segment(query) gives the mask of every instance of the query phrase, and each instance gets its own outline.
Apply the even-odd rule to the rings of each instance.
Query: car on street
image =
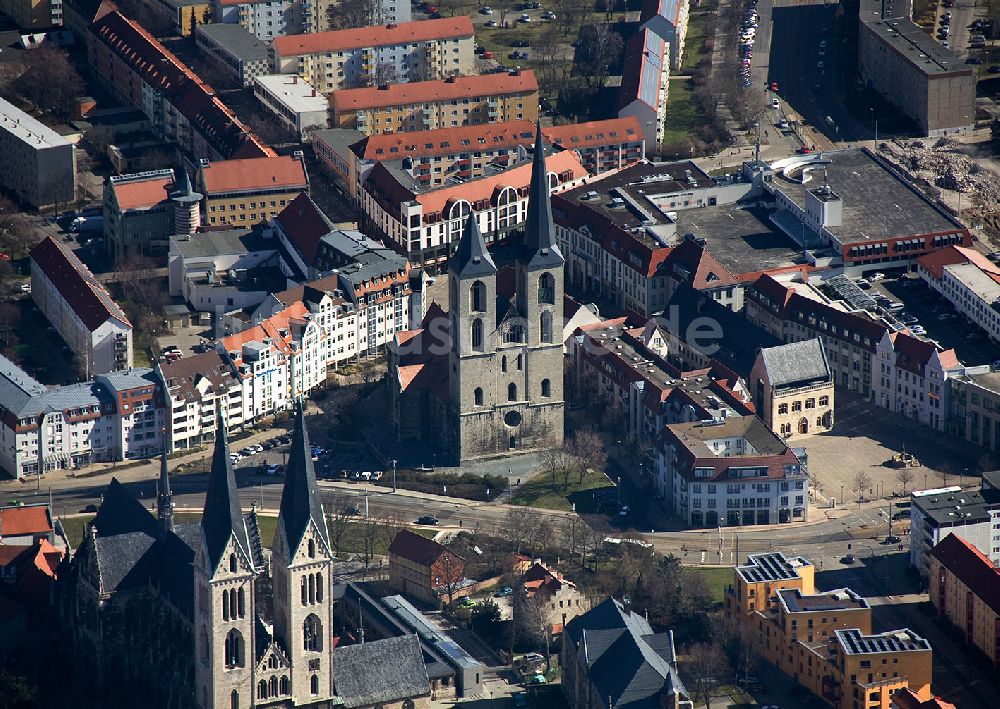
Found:
[[[818,69],[823,69],[824,67],[824,63],[821,59],[821,61],[818,61],[816,65]]]
[[[491,15],[494,13],[493,12],[492,8],[488,6],[483,6],[485,7],[480,8],[480,13],[484,15]]]
[[[780,106],[779,100],[777,98],[773,98],[770,105],[772,109],[778,109]]]
[[[772,82],[770,88],[772,92],[777,92],[778,90],[778,83],[776,82]]]
[[[519,18],[519,21],[523,23],[530,23],[531,21],[531,16],[526,13],[522,13]]]
[[[468,596],[462,596],[458,601],[458,605],[463,608],[470,608],[475,606],[477,604]]]
[[[850,565],[855,563],[856,559],[855,555],[852,553],[847,553],[841,560],[842,563]]]
[[[497,27],[498,23],[494,20],[489,20],[484,23],[485,28],[486,27]]]
[[[920,325],[916,325],[911,328],[911,333],[915,335],[926,335],[926,329]]]
[[[376,481],[380,480],[383,476],[383,471],[373,471],[370,478],[372,481]]]
[[[623,517],[627,516],[630,512],[630,507],[627,505],[623,505],[619,512],[619,517]]]
[[[493,59],[495,54],[491,51],[484,51],[482,56],[486,59]]]
[[[438,519],[432,516],[422,516],[416,520],[416,524],[421,525],[430,526],[437,525],[439,521]]]
[[[86,513],[97,513],[98,509],[97,505],[93,504],[88,504],[80,511]],[[20,501],[16,501],[16,506],[20,506],[24,504],[20,502]]]
[[[885,274],[881,272],[875,272],[870,278],[871,281],[874,282],[882,280],[885,278]]]
[[[495,597],[500,598],[511,596],[513,593],[512,587],[506,586],[497,591],[494,595]]]
[[[790,126],[788,120],[783,118],[784,119],[779,120],[777,125],[779,129],[784,130],[788,130]]]
[[[280,470],[280,466],[277,464],[268,464],[265,469],[265,473],[268,475],[273,476],[278,474]]]

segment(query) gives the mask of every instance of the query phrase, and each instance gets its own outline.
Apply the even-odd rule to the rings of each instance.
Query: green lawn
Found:
[[[732,567],[688,567],[687,570],[703,577],[711,591],[713,600],[719,604],[723,603],[725,589],[733,583],[734,572]]]
[[[680,73],[684,74],[691,73],[707,52],[704,46],[704,41],[711,23],[711,15],[705,11],[692,12],[689,18],[687,33],[684,44],[684,51]]]
[[[554,484],[550,473],[544,472],[538,474],[519,487],[513,497],[512,504],[524,506],[538,507],[548,509],[570,511],[575,501],[578,511],[582,511],[592,499],[590,491],[614,487],[610,480],[602,473],[589,469],[581,482],[576,474],[571,475],[568,487],[562,485],[562,476],[557,474]]]
[[[694,129],[704,122],[704,118],[694,103],[694,87],[692,81],[670,81],[666,112],[666,127],[663,140],[663,144],[673,144],[686,139],[693,133]]]
[[[93,519],[94,515],[81,515],[62,519],[63,526],[70,542],[74,549],[78,548],[83,538],[86,523]],[[341,553],[358,553],[363,551],[362,528],[360,524],[351,523],[341,542]],[[277,516],[258,514],[262,545],[270,548],[277,526]],[[202,515],[193,513],[176,513],[175,520],[178,524],[195,523],[200,521]],[[378,556],[386,554],[389,540],[383,538],[376,546],[375,552]],[[417,528],[412,531],[429,538],[435,535],[435,529]]]

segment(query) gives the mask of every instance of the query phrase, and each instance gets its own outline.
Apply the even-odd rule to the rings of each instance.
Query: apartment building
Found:
[[[0,170],[0,182],[19,199],[33,207],[40,208],[55,204],[67,206],[76,199],[76,170],[75,147],[67,140],[49,128],[5,100],[0,99],[0,150],[4,156]]]
[[[973,67],[964,64],[961,56],[932,38],[924,28],[914,23],[903,9],[908,7],[905,3],[894,11],[893,5],[873,0],[863,0],[860,4],[860,20],[858,50],[860,79],[914,122],[920,134],[929,136],[954,134],[972,129],[975,123],[976,74]]]
[[[219,99],[214,90],[140,26],[117,10],[111,10],[90,23],[85,39],[91,71],[99,84],[121,103],[141,110],[147,117],[153,130],[166,140],[175,142],[194,159],[225,160],[231,158],[274,157],[275,153],[265,144]]]
[[[786,440],[793,436],[819,433],[831,430],[834,422],[834,394],[833,379],[822,342],[816,338],[769,348],[761,349],[751,372],[749,384],[753,392],[756,413],[771,430]]]
[[[929,586],[929,598],[939,618],[946,620],[957,632],[965,643],[974,646],[986,656],[996,667],[1000,667],[1000,568],[977,547],[957,535],[949,535],[930,551]]]
[[[947,378],[949,419],[947,431],[969,442],[981,446],[987,450],[1000,452],[1000,371],[975,371],[983,368],[970,368],[965,373]]]
[[[464,576],[464,560],[441,544],[404,528],[397,533],[388,549],[389,587],[405,596],[438,607],[442,602],[449,603],[455,598],[448,598],[448,593],[457,590],[458,583]]]
[[[690,9],[688,0],[645,0],[642,4],[639,21],[641,28],[651,30],[661,37],[667,46],[670,66],[674,70],[679,70],[681,67]]]
[[[475,60],[472,21],[466,14],[447,18],[278,37],[272,42],[274,73],[298,74],[324,94],[337,90],[361,86],[441,79],[448,76],[474,74]]]
[[[649,146],[659,146],[663,141],[665,133],[670,70],[670,46],[657,32],[648,28],[643,28],[626,43],[622,68],[622,78],[618,96],[617,114],[619,118],[634,117],[643,128],[644,139]]]
[[[357,130],[366,135],[434,130],[517,120],[538,121],[538,82],[532,70],[516,70],[511,72],[474,76],[450,76],[442,79],[392,84],[380,84],[374,87],[349,89],[333,93],[331,97],[331,127]]]
[[[0,13],[10,18],[20,30],[31,32],[60,27],[63,23],[63,5],[62,0],[1,0],[0,5]]]
[[[475,214],[484,237],[488,243],[498,240],[522,225],[527,217],[528,188],[531,178],[531,161],[525,160],[506,170],[455,185],[447,185],[437,188],[424,188],[409,177],[384,163],[377,163],[364,183],[360,197],[359,228],[407,256],[411,263],[438,264],[447,259],[462,233],[470,214]],[[588,175],[573,152],[563,151],[545,157],[551,191],[557,192],[582,183]]]
[[[876,379],[883,377],[876,352],[888,330],[885,324],[877,322],[858,312],[850,312],[836,303],[823,299],[807,288],[795,288],[804,284],[782,283],[766,274],[759,277],[745,292],[745,316],[751,322],[761,327],[785,343],[818,338],[823,344],[835,385],[866,396],[871,396],[873,391],[873,365]],[[887,350],[885,365],[889,366]]]
[[[174,204],[169,196],[176,182],[173,169],[165,169],[139,173],[111,176],[105,181],[103,196],[104,237],[107,253],[117,261],[134,254],[148,255],[165,253],[170,235],[175,233]]]
[[[204,196],[204,211],[206,226],[224,226],[252,227],[273,218],[301,193],[308,193],[309,181],[301,153],[297,151],[292,155],[202,162],[197,173],[197,187]]]
[[[625,317],[578,327],[566,343],[570,368],[567,385],[577,401],[601,402],[609,430],[635,444],[639,451],[648,452],[659,434],[667,424],[719,419],[752,413],[746,391],[733,373],[719,366],[683,371],[667,360],[667,335],[654,324],[631,327]],[[667,498],[667,480],[654,477],[655,466],[652,459],[646,459],[643,470],[653,479],[654,488],[660,497]]]
[[[277,37],[301,31],[316,31],[315,19],[311,16],[299,15],[300,7],[292,0],[213,0],[214,18],[216,23],[238,25],[258,39],[268,43]],[[312,28],[306,29],[304,24],[313,24]]]
[[[1000,563],[1000,491],[984,484],[981,490],[963,490],[958,486],[912,491],[911,496],[911,517],[909,541],[910,564],[924,579],[928,576],[930,565],[930,553],[942,540],[951,535],[957,535],[978,549],[994,563]]]
[[[918,272],[922,280],[949,302],[955,310],[981,329],[994,343],[1000,343],[1000,268],[975,249],[956,246],[951,246],[918,259]]]
[[[581,162],[590,174],[595,176],[611,171],[619,170],[629,165],[645,161],[645,141],[639,120],[632,116],[622,118],[594,121],[576,124],[554,125],[543,129],[543,137],[556,149],[573,150],[578,154]]]
[[[212,350],[199,354],[189,355],[171,362],[165,361],[156,363],[156,372],[162,384],[167,412],[168,450],[173,451],[191,448],[214,440],[219,411],[228,429],[232,430],[246,423],[243,404],[243,381],[222,352]]]
[[[748,623],[760,637],[763,657],[790,675],[801,685],[837,709],[855,709],[859,707],[889,707],[893,697],[906,688],[922,701],[931,699],[932,650],[928,641],[908,628],[872,634],[871,607],[864,598],[847,588],[817,593],[814,584],[814,566],[802,557],[789,559],[780,553],[749,554],[746,564],[736,567],[733,585],[726,590],[726,608],[736,623]]]
[[[270,59],[267,45],[238,24],[213,23],[198,25],[194,33],[196,45],[205,60],[219,70],[230,76],[239,86],[251,87],[256,77],[270,73]]]
[[[51,237],[47,237],[31,250],[31,296],[38,308],[79,359],[86,379],[98,374],[131,368],[133,361],[133,340],[132,325],[120,307],[113,300],[105,288],[70,249]]]
[[[879,341],[873,362],[872,391],[872,399],[877,405],[941,431],[945,431],[949,415],[949,389],[947,380],[951,377],[964,373],[965,369],[958,360],[954,349],[942,350],[932,343],[903,332],[893,332],[887,330]]]
[[[165,416],[162,395],[151,369],[135,369],[125,373],[118,372],[98,376],[96,380],[47,388],[9,360],[0,355],[0,469],[16,479],[56,469],[77,469],[95,462],[107,462],[154,455],[162,451]]]
[[[326,128],[328,124],[328,99],[297,75],[270,74],[256,77],[254,81],[254,96],[265,110],[269,114],[293,136],[300,140],[307,138],[306,132]]]
[[[691,526],[712,528],[807,521],[809,517],[808,472],[804,454],[793,451],[753,414],[687,423],[667,424],[659,435],[656,444],[656,470],[657,486],[666,491],[666,505]]]

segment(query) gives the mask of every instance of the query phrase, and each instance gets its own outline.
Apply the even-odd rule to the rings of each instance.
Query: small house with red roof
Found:
[[[589,610],[589,601],[573,582],[567,579],[557,570],[544,564],[540,559],[535,559],[519,578],[515,592],[524,594],[526,598],[534,600],[545,615],[550,632],[554,635],[560,634],[567,623],[574,618]]]
[[[388,548],[389,574],[389,586],[405,596],[437,607],[444,596],[448,603],[455,599],[447,599],[447,595],[457,592],[459,582],[464,578],[464,559],[450,551],[442,544],[404,528],[398,532]]]
[[[0,545],[28,545],[45,540],[50,543],[54,541],[52,520],[49,507],[45,504],[35,504],[31,505],[0,507]]]
[[[31,250],[31,292],[33,301],[70,348],[83,361],[86,378],[99,374],[132,368],[133,362],[133,326],[122,309],[112,298],[106,289],[70,248],[50,236],[44,239]]]

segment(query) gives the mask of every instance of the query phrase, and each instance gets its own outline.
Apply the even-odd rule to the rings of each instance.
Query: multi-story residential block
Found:
[[[631,164],[641,162],[645,159],[645,142],[641,125],[637,118],[629,116],[622,118],[594,121],[576,124],[554,125],[543,129],[543,136],[554,148],[575,151],[579,155],[581,162],[592,176],[615,170],[619,170]]]
[[[930,567],[929,557],[931,550],[949,535],[957,535],[977,548],[994,563],[1000,563],[1000,491],[984,484],[981,490],[964,490],[958,486],[916,491],[911,492],[911,510],[909,562],[911,566],[926,578]]]
[[[718,419],[724,416],[749,414],[748,397],[733,373],[719,366],[683,371],[667,361],[667,338],[665,333],[654,325],[630,327],[624,317],[579,327],[569,339],[567,346],[570,368],[567,383],[578,401],[599,402],[606,416],[609,429],[635,443],[638,450],[646,452],[666,424]],[[664,498],[667,494],[665,481],[654,479],[654,490]],[[645,460],[643,472],[653,473],[655,468],[651,460]]]
[[[331,126],[335,128],[355,129],[366,135],[433,130],[516,120],[538,121],[538,82],[532,70],[516,70],[510,72],[476,76],[451,76],[443,79],[381,85],[371,88],[356,88],[334,92],[331,97]]]
[[[834,420],[834,392],[833,379],[822,342],[817,338],[760,350],[750,376],[749,385],[753,394],[756,413],[771,430],[786,439],[792,436],[824,432],[832,429]]]
[[[662,709],[693,709],[694,704],[679,675],[672,631],[655,633],[644,616],[636,612],[627,604],[610,597],[589,611],[571,620],[564,629],[559,663],[563,671],[562,690],[570,709],[596,709],[606,707],[658,707]]]
[[[975,249],[951,246],[918,259],[918,272],[922,280],[951,303],[954,309],[972,323],[976,325],[995,343],[1000,343],[1000,268]]]
[[[690,9],[688,0],[645,0],[642,5],[639,21],[641,28],[651,30],[661,37],[667,46],[667,51],[670,65],[673,70],[680,70],[682,62]]]
[[[949,419],[947,430],[971,443],[979,445],[990,451],[1000,451],[1000,371],[976,371],[985,367],[976,368],[968,367],[965,373],[947,378]]]
[[[183,37],[190,37],[198,26],[211,22],[212,18],[212,6],[210,0],[145,0],[144,4],[152,9],[166,22],[170,24],[174,32]]]
[[[808,473],[804,455],[793,451],[754,415],[743,415],[690,423],[667,424],[659,435],[656,445],[656,468],[657,488],[665,490],[668,507],[691,526],[714,528],[718,527],[807,521],[809,516]]]
[[[254,86],[254,95],[263,107],[291,134],[299,139],[306,137],[306,131],[326,128],[328,124],[328,99],[296,74],[290,75],[274,74],[255,77]]]
[[[197,174],[198,189],[204,196],[205,222],[207,226],[230,226],[249,227],[263,223],[277,215],[299,194],[308,193],[309,182],[301,152],[292,155],[230,160],[202,163]]]
[[[272,44],[275,73],[298,74],[323,93],[360,86],[427,80],[475,73],[475,62],[472,21],[467,14],[454,17],[387,25],[277,37]]]
[[[0,357],[0,380],[4,392],[0,400],[0,469],[15,478],[56,469],[76,469],[93,463],[151,456],[160,452],[164,444],[163,431],[166,421],[162,394],[152,370],[138,369],[98,376],[96,380],[58,387],[45,387],[4,357]]]
[[[270,73],[270,59],[267,45],[238,24],[213,23],[198,26],[194,33],[196,44],[203,58],[217,68],[230,76],[240,85],[246,87],[252,86],[255,78]]]
[[[623,62],[622,79],[618,96],[618,118],[632,117],[638,120],[642,127],[646,143],[651,146],[658,146],[663,142],[666,126],[666,114],[669,86],[670,64],[670,46],[656,31],[643,27],[626,45]]]
[[[945,430],[949,415],[948,388],[947,379],[965,372],[953,349],[943,350],[932,343],[903,332],[893,332],[887,330],[879,341],[873,362],[872,399],[877,405],[941,431]]]
[[[99,374],[132,368],[133,359],[133,339],[132,326],[125,314],[104,287],[71,250],[51,237],[47,237],[31,250],[31,288],[32,298],[39,309],[79,359],[86,378]]]
[[[1000,567],[980,549],[961,537],[953,534],[946,537],[931,550],[929,561],[929,598],[937,614],[951,625],[965,642],[981,651],[996,667],[1000,665]],[[994,544],[1000,545],[1000,540],[994,540]]]
[[[63,22],[63,5],[62,0],[1,0],[0,5],[0,12],[12,20],[20,30],[32,32],[61,26]]]
[[[848,588],[817,593],[814,584],[814,567],[804,558],[788,558],[780,553],[750,554],[746,564],[737,566],[733,585],[726,592],[726,608],[735,622],[750,625],[760,638],[763,657],[790,675],[800,684],[837,709],[854,709],[858,707],[889,707],[891,698],[901,690],[908,689],[922,701],[931,698],[932,651],[929,642],[910,629],[902,629],[872,634],[871,607],[866,600]]]
[[[795,342],[817,338],[823,343],[835,385],[866,396],[871,396],[873,389],[873,362],[876,370],[874,377],[880,377],[876,351],[888,329],[884,323],[876,322],[860,312],[852,312],[842,305],[825,298],[812,289],[795,287],[803,284],[783,283],[767,275],[763,275],[745,291],[745,314],[748,319],[784,342]]]
[[[4,156],[0,170],[0,180],[8,191],[31,206],[39,208],[51,205],[67,205],[75,200],[76,180],[75,147],[63,137],[5,100],[0,99],[0,150]]]
[[[533,599],[538,605],[540,612],[544,614],[546,626],[553,635],[561,634],[567,623],[574,618],[586,612],[589,608],[589,601],[573,582],[567,579],[557,570],[544,564],[539,560],[535,560],[527,570],[518,578],[515,592],[524,594],[526,598]]]
[[[213,0],[215,23],[239,25],[249,33],[261,41],[268,42],[277,37],[300,31],[317,31],[315,26],[305,29],[302,25],[306,17],[299,15],[300,7],[292,0]]]
[[[215,439],[219,411],[228,429],[232,430],[245,424],[243,400],[243,382],[223,353],[213,350],[204,353],[186,356],[176,360],[159,362],[155,365],[157,374],[162,383],[167,411],[168,449],[172,451],[190,448]]]
[[[408,257],[411,263],[438,264],[447,258],[463,233],[471,213],[488,243],[499,240],[523,225],[528,213],[528,191],[532,170],[530,161],[523,161],[505,170],[471,181],[434,188],[425,188],[411,179],[406,173],[393,169],[384,163],[377,163],[364,183],[360,197],[359,227],[366,233],[382,241]],[[585,181],[587,174],[574,153],[565,151],[544,157],[550,190],[557,191],[570,188]]]
[[[878,0],[863,0],[859,7],[859,30],[858,53],[860,79],[917,124],[918,133],[925,135],[944,135],[971,130],[975,123],[976,76],[974,68],[964,64],[960,55],[937,41],[911,19],[909,6],[904,3],[898,8]]]
[[[96,81],[118,101],[143,111],[155,132],[166,139],[175,142],[195,159],[225,160],[231,158],[274,157],[275,153],[254,134],[219,98],[200,78],[145,30],[117,10],[111,10],[93,21],[86,36],[89,64]]]
[[[455,598],[448,598],[449,593],[454,593],[458,588],[458,583],[464,576],[464,560],[441,544],[404,528],[397,533],[388,549],[389,586],[403,595],[436,607],[443,603],[452,603]]]
[[[104,185],[103,208],[105,245],[110,256],[116,261],[135,254],[160,255],[167,253],[171,234],[186,233],[188,229],[179,228],[176,212],[178,204],[175,198],[182,190],[182,184],[175,181],[174,170],[166,169],[140,173],[110,176]],[[193,211],[196,223],[190,225],[190,231],[199,226],[200,216],[197,207],[198,195],[195,200]],[[186,205],[180,205],[182,215],[186,209]]]

